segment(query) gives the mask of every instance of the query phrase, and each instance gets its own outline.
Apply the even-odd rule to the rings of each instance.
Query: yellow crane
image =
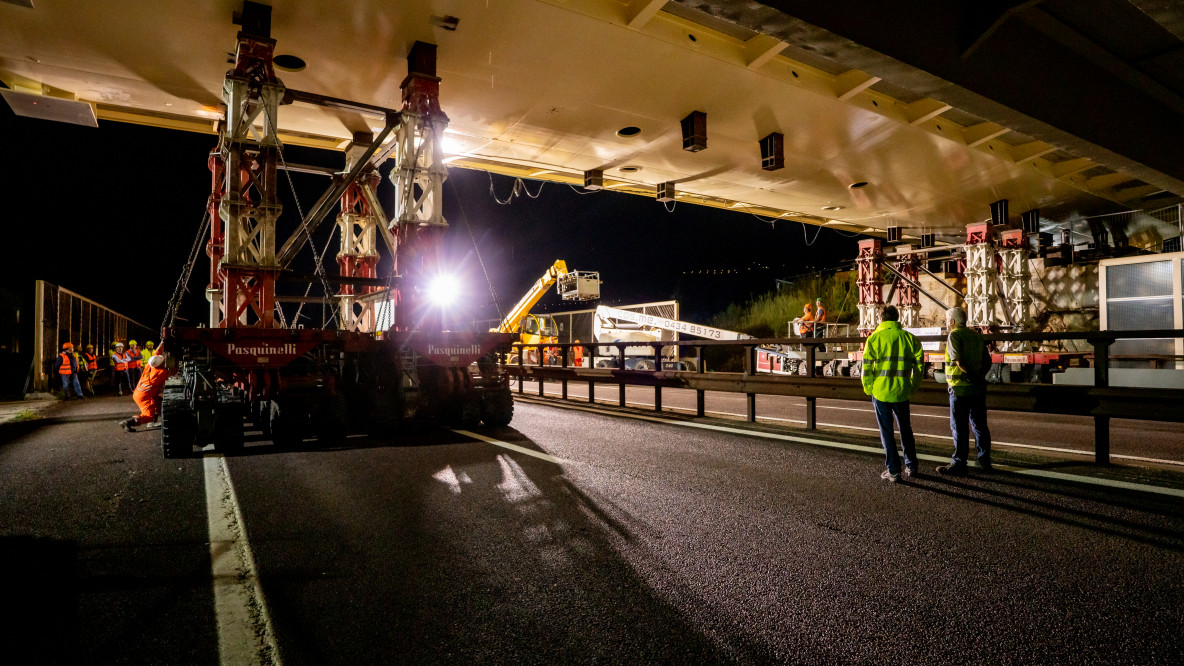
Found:
[[[497,327],[489,329],[493,332],[518,333],[521,342],[528,345],[553,344],[558,342],[558,332],[554,319],[549,315],[534,315],[529,312],[552,285],[557,285],[557,291],[563,300],[576,301],[596,300],[600,297],[598,272],[584,271],[569,271],[564,260],[557,260],[530,288],[522,298],[510,311]],[[536,350],[529,349],[525,351],[527,364],[537,362]]]

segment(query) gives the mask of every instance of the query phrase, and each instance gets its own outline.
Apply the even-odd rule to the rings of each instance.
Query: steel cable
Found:
[[[187,285],[201,247],[201,242],[208,230],[210,218],[208,201],[206,208],[203,214],[203,218],[189,254],[188,259],[183,268],[166,311],[165,317],[162,322],[161,329],[171,328],[175,323],[177,313],[183,296],[187,291]]]

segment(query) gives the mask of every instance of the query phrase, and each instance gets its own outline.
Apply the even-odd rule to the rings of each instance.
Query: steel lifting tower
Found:
[[[376,278],[379,255],[377,244],[381,212],[374,192],[381,177],[371,167],[346,189],[340,199],[340,212],[337,218],[340,248],[337,257],[340,275],[345,277]],[[340,308],[340,325],[342,329],[357,332],[373,332],[377,329],[376,300],[387,294],[381,288],[374,286],[357,286],[344,282],[338,293]],[[357,160],[362,158],[372,138],[355,135],[354,143],[347,151],[346,172],[352,170]]]
[[[866,337],[872,333],[881,322],[883,307],[883,285],[882,264],[883,260],[882,241],[878,239],[867,239],[859,242],[856,262],[858,269],[859,302],[857,306],[859,314],[859,335]]]
[[[440,232],[448,225],[443,216],[443,184],[447,177],[442,144],[443,134],[449,120],[439,106],[439,79],[436,75],[436,45],[416,41],[408,57],[408,74],[401,84],[402,106],[399,123],[395,129],[394,167],[388,176],[395,187],[394,209],[389,227],[398,251],[396,270],[403,278],[404,289],[395,295],[394,329],[410,330],[427,315],[428,304],[418,298],[441,258],[435,256]]]
[[[1011,323],[1013,332],[1024,332],[1032,327],[1030,285],[1030,275],[1027,237],[1023,229],[1006,230],[1001,233],[1001,246],[998,251],[999,261],[999,280],[998,284],[1001,295],[1006,319]],[[1031,343],[1023,341],[1002,341],[998,343],[1000,352],[1027,352],[1031,350]]]
[[[996,263],[997,257],[992,235],[992,225],[988,221],[967,225],[965,264],[964,273],[966,280],[967,327],[976,328],[985,332],[995,324],[994,313],[997,300],[996,281],[998,273]]]
[[[226,112],[216,156],[211,156],[210,165],[215,181],[210,203],[218,201],[217,216],[212,216],[209,252],[213,263],[207,296],[210,302],[210,327],[229,328],[248,326],[271,328],[275,326],[275,278],[280,269],[275,256],[276,221],[281,211],[277,191],[277,169],[279,142],[276,132],[277,110],[284,93],[284,86],[275,76],[272,64],[275,41],[269,37],[269,15],[266,21],[253,21],[238,32],[234,67],[225,78],[222,97]]]
[[[896,299],[902,327],[911,328],[919,326],[919,314],[921,308],[918,289],[915,285],[919,283],[918,255],[903,255],[896,264],[896,269],[905,279],[898,282],[896,290]]]

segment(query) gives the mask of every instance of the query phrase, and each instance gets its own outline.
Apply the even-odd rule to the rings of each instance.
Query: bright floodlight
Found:
[[[456,300],[459,290],[458,282],[454,276],[441,274],[435,277],[430,284],[427,293],[429,299],[437,306],[447,306],[452,304]]]

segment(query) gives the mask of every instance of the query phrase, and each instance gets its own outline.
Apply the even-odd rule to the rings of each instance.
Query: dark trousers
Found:
[[[955,449],[952,459],[954,465],[966,465],[969,452],[969,433],[973,430],[976,444],[978,461],[991,463],[990,452],[991,437],[987,422],[986,395],[983,391],[976,394],[959,396],[955,395],[951,389],[949,395],[950,400],[951,428]]]
[[[113,370],[113,385],[117,391],[121,393],[126,390],[126,393],[130,395],[133,391],[130,381],[128,370]]]
[[[899,432],[904,456],[904,464],[911,469],[916,469],[918,465],[915,448],[915,439],[911,427],[909,402],[883,402],[872,398],[880,433],[882,446],[885,452],[885,464],[890,473],[897,474],[901,473],[901,459],[896,449],[893,426],[893,419]]]

